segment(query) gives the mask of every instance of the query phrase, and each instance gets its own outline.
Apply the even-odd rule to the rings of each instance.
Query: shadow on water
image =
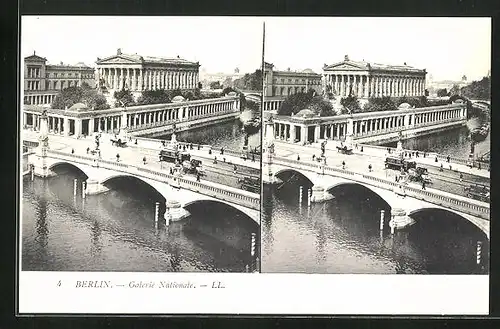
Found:
[[[259,231],[237,216],[231,221],[232,213],[222,209],[216,216],[209,213],[199,215],[194,204],[193,216],[186,220],[174,222],[166,228],[163,216],[165,209],[165,199],[151,187],[137,179],[124,177],[115,178],[105,184],[113,190],[97,195],[81,198],[81,183],[86,177],[72,166],[59,166],[53,169],[60,175],[47,179],[36,178],[33,182],[27,180],[23,186],[22,253],[22,270],[67,271],[183,271],[244,272],[250,253],[250,232]],[[155,202],[160,202],[159,220],[155,225]],[[73,184],[75,177],[78,181],[77,195],[73,196]],[[206,231],[219,233],[210,235]]]
[[[364,187],[354,184],[346,184],[335,187],[329,190],[335,199],[322,203],[308,205],[304,195],[300,207],[298,185],[310,183],[307,179],[301,178],[296,183],[284,185],[280,188],[266,186],[263,202],[264,207],[262,229],[263,272],[345,273],[366,273],[375,274],[404,273],[459,274],[488,273],[488,241],[480,230],[463,218],[457,218],[446,212],[422,211],[411,216],[417,221],[413,226],[397,231],[392,236],[388,224],[390,217],[388,204],[376,194]],[[483,268],[476,266],[476,244],[478,240],[483,241]],[[384,229],[380,232],[380,212],[385,209]]]

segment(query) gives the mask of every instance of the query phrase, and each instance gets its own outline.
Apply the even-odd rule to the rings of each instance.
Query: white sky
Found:
[[[261,66],[262,41],[262,18],[220,17],[172,17],[66,16],[23,16],[21,24],[21,50],[23,57],[31,55],[35,49],[37,55],[47,58],[48,62],[55,64],[61,62],[73,64],[81,61],[93,66],[98,56],[102,58],[114,55],[119,47],[123,53],[138,54],[145,56],[176,57],[178,55],[186,60],[199,61],[202,68],[212,73],[221,72],[232,73],[237,66],[243,72],[253,72]]]
[[[266,61],[272,63],[281,70],[286,70],[289,66],[293,71],[309,68],[321,74],[323,64],[331,64],[343,61],[345,55],[354,60],[373,62],[387,64],[401,65],[405,62],[411,66],[427,70],[434,80],[451,79],[461,79],[463,74],[467,75],[468,80],[477,79],[485,76],[490,68],[491,58],[491,20],[487,18],[359,18],[313,17],[309,18],[266,18]]]
[[[142,55],[172,57],[179,56],[188,60],[198,61],[207,72],[233,72],[237,66],[241,72],[251,72],[260,67],[262,36],[262,22],[266,20],[266,61],[274,64],[279,69],[301,70],[309,67],[320,74],[323,65],[342,61],[346,53],[351,59],[388,64],[407,64],[421,69],[425,68],[435,80],[449,79],[458,80],[464,74],[471,80],[482,78],[490,70],[491,54],[491,22],[489,18],[368,18],[312,17],[308,18],[288,17],[166,17],[44,16],[23,16],[21,28],[23,58],[34,52],[47,58],[49,62],[74,64],[81,61],[93,65],[97,57],[106,57],[116,54],[116,48],[122,48],[123,53],[137,53]]]

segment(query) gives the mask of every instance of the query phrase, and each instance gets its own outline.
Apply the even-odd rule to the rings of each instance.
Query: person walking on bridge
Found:
[[[372,172],[372,166],[370,163],[368,166],[369,172]]]
[[[144,155],[143,160],[143,164],[146,165],[146,158]]]
[[[117,152],[116,157],[116,161],[119,162],[120,156]]]
[[[237,171],[237,167],[235,163],[233,168],[235,175]]]
[[[221,149],[220,154],[223,155],[224,153],[224,149],[222,146]]]
[[[345,169],[345,165],[346,165],[344,160],[343,162],[342,160],[342,169],[344,170]]]
[[[200,182],[200,178],[201,176],[199,172],[197,172],[196,177],[196,181],[199,182]]]
[[[88,154],[90,150],[90,148],[88,146],[86,150],[87,154]]]
[[[297,155],[297,161],[300,161],[300,155]]]
[[[312,160],[314,161],[316,156],[315,155],[314,153],[312,156]]]
[[[425,183],[425,181],[422,181],[422,190],[426,190]]]

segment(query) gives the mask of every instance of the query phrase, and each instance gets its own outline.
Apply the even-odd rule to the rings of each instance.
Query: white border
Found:
[[[20,272],[19,313],[73,314],[77,313],[106,314],[303,314],[390,315],[394,314],[411,315],[487,315],[489,310],[489,280],[487,275],[443,276],[421,275],[335,275],[305,274],[264,274],[116,273]],[[113,288],[76,288],[77,280],[98,281],[108,281]],[[191,283],[198,288],[184,289],[159,288],[160,280]],[[155,288],[129,288],[130,281],[155,282]],[[219,280],[226,288],[212,288]],[[208,287],[202,288],[203,283]]]

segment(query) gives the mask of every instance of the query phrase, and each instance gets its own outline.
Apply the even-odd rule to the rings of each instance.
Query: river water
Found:
[[[155,226],[155,202],[161,202],[160,213],[165,213],[165,199],[149,186],[133,178],[117,178],[109,182],[110,192],[81,199],[81,181],[87,177],[73,167],[62,165],[54,168],[58,175],[47,179],[36,178],[32,181],[25,179],[22,189],[22,270],[65,271],[137,271],[144,272],[155,271],[170,272],[174,271],[189,272],[244,272],[255,269],[255,257],[251,257],[251,236],[254,232],[257,238],[256,257],[259,250],[260,228],[254,221],[244,214],[226,205],[208,202],[195,203],[185,208],[191,213],[190,217],[165,227],[163,215]],[[178,140],[212,145],[240,151],[244,138],[239,119],[235,121],[178,134]],[[260,146],[260,132],[249,136],[249,146],[254,147]],[[73,197],[73,181],[76,177],[78,184],[77,196]],[[241,116],[245,119],[254,115],[251,111],[244,111]]]
[[[240,151],[244,145],[245,133],[243,130],[243,122],[255,117],[259,116],[259,111],[254,111],[247,109],[241,112],[240,117],[234,120],[219,124],[199,128],[187,131],[179,132],[176,136],[177,140],[179,141],[197,144],[206,144],[211,145],[215,148],[218,149],[222,147],[229,150]],[[260,130],[248,136],[248,146],[251,148],[258,148],[261,144]],[[169,133],[168,135],[157,137],[159,139],[170,140],[171,135]]]
[[[310,187],[310,182],[303,177],[296,176],[281,187],[266,185],[263,196],[262,235],[262,272],[341,273],[389,274],[394,273],[466,274],[489,273],[489,241],[482,231],[472,224],[459,216],[440,210],[425,210],[411,215],[415,224],[391,235],[388,225],[390,206],[372,192],[358,185],[342,185],[328,191],[336,197],[332,200],[321,204],[314,204],[308,209],[304,192],[302,206],[299,205],[299,186]],[[456,156],[467,157],[470,147],[467,126],[439,134],[411,139],[403,142],[403,147],[426,151],[432,151]],[[482,242],[482,257],[480,266],[476,264],[477,241]],[[489,148],[489,135],[486,140],[476,145],[476,151]],[[385,210],[385,226],[383,232],[379,228],[381,209]],[[291,175],[284,173],[282,179],[287,182]]]

